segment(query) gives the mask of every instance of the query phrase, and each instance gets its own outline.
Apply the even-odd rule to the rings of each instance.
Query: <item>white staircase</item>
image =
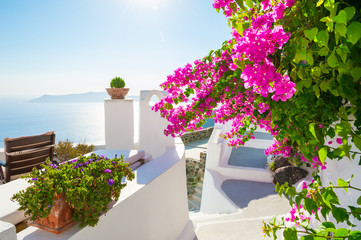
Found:
[[[189,211],[192,211],[197,212],[200,210],[201,200],[203,184],[203,179],[201,179],[201,181],[197,183],[194,194],[189,197],[188,202]]]

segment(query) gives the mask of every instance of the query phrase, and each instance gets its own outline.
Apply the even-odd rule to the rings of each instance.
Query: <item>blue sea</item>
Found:
[[[63,141],[68,139],[76,143],[84,143],[101,145],[105,143],[104,130],[104,102],[80,103],[40,103],[24,102],[0,101],[0,148],[4,147],[3,139],[7,137],[11,138],[25,136],[41,134],[50,131],[55,131],[56,137],[56,141]]]
[[[0,149],[4,147],[3,139],[7,137],[12,138],[24,136],[43,134],[49,131],[55,131],[56,137],[56,142],[68,139],[75,143],[83,143],[101,145],[105,145],[104,126],[104,102],[91,102],[79,103],[75,102],[59,103],[40,103],[21,101],[8,101],[0,100]],[[138,126],[138,101],[134,101],[135,122],[135,126]],[[208,120],[204,126],[204,128],[215,125],[213,120]],[[137,140],[137,129],[135,129],[135,140]]]

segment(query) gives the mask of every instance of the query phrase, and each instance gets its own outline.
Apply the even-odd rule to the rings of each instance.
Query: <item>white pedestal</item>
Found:
[[[105,120],[105,141],[106,149],[134,149],[134,118],[133,99],[113,99],[111,100],[105,100],[104,104]]]

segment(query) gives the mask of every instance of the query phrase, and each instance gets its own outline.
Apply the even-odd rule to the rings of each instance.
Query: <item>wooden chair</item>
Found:
[[[11,177],[13,176],[30,172],[35,167],[39,167],[49,157],[52,162],[53,160],[55,141],[55,132],[47,132],[47,133],[40,135],[31,136],[15,138],[4,138],[5,154],[5,163],[0,160],[0,165],[5,168],[5,176],[0,166],[0,169],[0,178],[2,181],[9,182]]]

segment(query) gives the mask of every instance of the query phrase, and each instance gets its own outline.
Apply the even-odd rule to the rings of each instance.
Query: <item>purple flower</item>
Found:
[[[47,207],[48,208],[50,208],[52,205],[49,204]]]
[[[111,173],[111,170],[109,169],[105,169],[104,172],[107,173]]]
[[[113,164],[117,164],[117,162],[113,161],[112,162]]]
[[[114,180],[113,179],[109,179],[108,182],[109,185],[113,185],[114,184]]]
[[[74,159],[70,161],[73,163],[77,162],[77,159]]]
[[[338,144],[342,144],[342,138],[337,138],[336,141]]]
[[[37,177],[31,179],[32,181],[36,181],[37,179]]]
[[[50,166],[56,169],[57,168],[59,167],[55,164],[50,164]]]

